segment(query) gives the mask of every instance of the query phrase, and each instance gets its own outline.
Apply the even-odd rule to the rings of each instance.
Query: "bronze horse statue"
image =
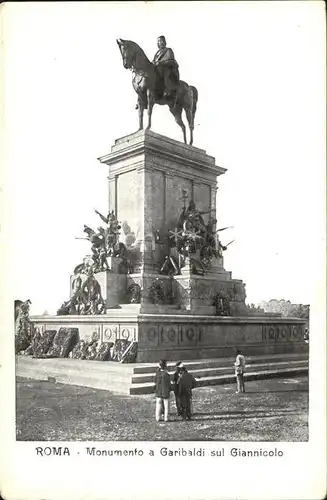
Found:
[[[149,61],[144,52],[135,42],[121,39],[116,39],[122,56],[124,68],[133,70],[133,86],[138,96],[139,130],[143,129],[143,115],[144,109],[148,109],[148,122],[147,129],[151,129],[151,121],[153,106],[155,104],[163,105],[167,104],[177,123],[181,128],[183,132],[184,143],[187,144],[186,133],[186,128],[181,117],[182,111],[184,110],[188,121],[190,132],[190,146],[193,142],[193,138],[194,120],[198,97],[198,92],[196,88],[180,80],[178,85],[177,92],[176,101],[170,98],[163,97],[164,83],[157,70],[154,64]]]

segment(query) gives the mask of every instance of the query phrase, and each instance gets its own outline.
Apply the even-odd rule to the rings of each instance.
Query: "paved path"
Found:
[[[308,378],[297,378],[264,380],[247,382],[245,394],[235,394],[235,385],[204,387],[194,390],[194,417],[192,421],[184,421],[175,416],[176,410],[172,395],[171,414],[171,421],[167,423],[156,423],[154,418],[155,402],[153,395],[141,396],[123,396],[100,390],[78,386],[58,384],[52,382],[18,379],[17,388],[17,440],[103,441],[132,440],[136,441],[169,440],[197,441],[202,440],[235,441],[306,441],[308,437]]]

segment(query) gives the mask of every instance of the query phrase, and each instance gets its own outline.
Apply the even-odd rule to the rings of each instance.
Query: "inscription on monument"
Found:
[[[153,345],[183,346],[198,345],[202,341],[204,332],[203,331],[203,327],[198,325],[169,325],[165,326],[157,325],[148,328],[146,332],[146,340]]]
[[[114,342],[119,339],[127,340],[132,341],[137,341],[136,329],[135,326],[129,325],[112,325],[108,326],[105,326],[103,332],[103,342]]]
[[[277,325],[263,325],[262,328],[262,341],[267,342],[295,341],[299,341],[303,340],[304,331],[303,329],[303,325],[281,325],[283,326]]]

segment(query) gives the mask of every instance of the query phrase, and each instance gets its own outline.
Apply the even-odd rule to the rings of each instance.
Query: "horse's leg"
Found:
[[[182,120],[181,116],[182,110],[182,106],[177,103],[175,107],[173,106],[169,106],[170,111],[173,115],[177,124],[180,126],[183,132],[184,143],[187,144],[186,133],[186,128]]]
[[[193,143],[193,136],[194,122],[192,110],[190,108],[186,108],[188,109],[185,109],[186,116],[188,121],[190,132],[190,145],[194,144]]]
[[[190,145],[194,144],[193,143],[194,118],[196,109],[197,99],[197,92],[195,88],[193,87],[188,87],[187,90],[184,95],[183,105],[186,115],[189,126],[190,132]]]
[[[139,124],[139,129],[137,130],[142,130],[143,128],[143,121],[144,105],[143,100],[141,96],[138,96],[138,106]]]
[[[151,127],[152,112],[154,103],[154,98],[153,93],[149,90],[147,90],[148,111],[148,122],[147,129],[150,129]]]

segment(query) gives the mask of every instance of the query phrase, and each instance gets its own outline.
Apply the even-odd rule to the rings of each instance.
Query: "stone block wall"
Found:
[[[189,359],[201,359],[233,356],[235,347],[239,347],[247,355],[294,353],[307,351],[307,346],[304,341],[304,322],[300,320],[291,322],[261,318],[252,319],[246,318],[229,318],[191,317],[185,316],[184,318],[176,317],[170,322],[157,322],[146,319],[140,321],[138,336],[139,340],[138,349],[138,361],[155,361],[162,357],[170,360]]]
[[[137,362],[156,362],[161,358],[172,360],[208,359],[233,356],[235,347],[241,348],[246,355],[280,354],[304,352],[308,352],[308,346],[304,341],[305,320],[294,319],[258,317],[246,317],[234,318],[207,316],[208,317],[177,314],[140,314],[136,309],[118,311],[112,310],[110,314],[104,316],[82,317],[73,316],[67,317],[32,317],[33,324],[42,331],[49,330],[57,330],[61,327],[78,328],[80,339],[91,340],[93,333],[97,331],[100,342],[114,342],[119,339],[132,340],[138,342]]]

